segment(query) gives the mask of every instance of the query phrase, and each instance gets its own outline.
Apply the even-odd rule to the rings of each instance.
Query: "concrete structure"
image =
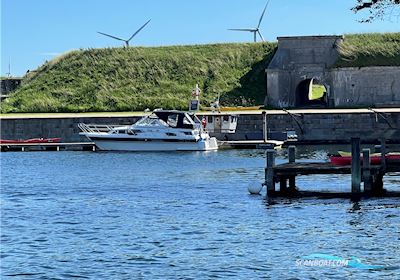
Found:
[[[12,78],[14,77],[11,77],[7,78],[1,78],[0,85],[1,91],[1,95],[6,95],[11,92],[15,90],[18,86],[19,87],[22,81],[22,78],[16,78],[18,77]]]
[[[332,69],[328,72],[330,77],[332,94],[332,98],[336,107],[352,107],[356,106],[371,107],[400,107],[400,67],[365,67],[363,68],[338,68]]]
[[[362,109],[358,110],[350,110],[343,112],[339,110],[306,110],[289,113],[282,111],[267,112],[267,129],[270,131],[295,130],[299,140],[313,143],[337,143],[349,141],[350,137],[361,137],[363,141],[375,142],[383,137],[390,142],[400,142],[400,110],[392,109],[382,110],[378,113]],[[42,118],[1,118],[1,139],[19,139],[61,137],[63,142],[74,142],[89,141],[84,137],[79,135],[78,123],[115,124],[126,125],[138,121],[138,116],[116,117],[72,117]],[[248,140],[263,139],[263,117],[261,113],[254,114],[241,114],[238,118],[237,130],[235,134],[212,134],[220,140]]]
[[[78,127],[79,123],[111,124],[119,124],[124,125],[131,124],[137,121],[140,117],[76,117],[67,118],[61,117],[63,118],[9,118],[1,120],[1,138],[6,139],[17,140],[35,138],[53,138],[60,137],[62,142],[76,142],[89,141],[86,137],[79,135],[80,131]]]
[[[280,108],[310,108],[321,107],[325,108],[348,107],[400,107],[400,67],[374,67],[352,68],[333,68],[339,56],[338,46],[346,39],[342,36],[302,36],[298,37],[278,37],[278,48],[271,62],[266,70],[267,90],[265,105]],[[326,92],[322,98],[315,100],[308,99],[308,91],[311,80],[325,86]]]

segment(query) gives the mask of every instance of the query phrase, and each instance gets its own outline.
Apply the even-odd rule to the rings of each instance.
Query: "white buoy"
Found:
[[[261,191],[263,187],[264,186],[260,183],[255,181],[255,182],[250,183],[248,187],[248,190],[250,194],[260,194]]]

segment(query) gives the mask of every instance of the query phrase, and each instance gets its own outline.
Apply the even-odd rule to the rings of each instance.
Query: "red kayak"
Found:
[[[21,144],[38,143],[57,143],[61,141],[61,138],[31,138],[33,139],[21,140],[0,140],[0,144]]]
[[[333,155],[335,156],[330,156],[330,160],[332,164],[340,166],[349,165],[351,165],[352,160],[351,156],[347,156]],[[389,153],[385,155],[385,159],[388,161],[400,161],[400,153]],[[379,155],[374,155],[370,157],[372,166],[373,165],[379,165],[381,162],[381,156]],[[362,159],[363,161],[362,155],[360,158],[362,165]]]

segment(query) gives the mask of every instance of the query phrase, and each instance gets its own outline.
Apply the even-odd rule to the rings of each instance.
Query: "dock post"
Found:
[[[275,191],[274,169],[275,163],[275,150],[271,149],[267,149],[266,152],[266,165],[265,178],[265,182],[267,189],[267,195],[273,195]]]
[[[267,131],[267,119],[266,115],[267,117],[266,111],[264,111],[262,112],[263,124],[263,138],[264,142],[266,142],[268,138]]]
[[[385,159],[386,153],[386,142],[384,138],[380,139],[380,144],[381,160],[381,164],[378,173],[375,177],[375,181],[374,182],[372,191],[374,195],[380,195],[385,192],[384,191],[383,180],[383,176],[385,175],[386,169],[386,157]]]
[[[363,172],[362,171],[363,176],[364,188],[364,193],[371,193],[372,189],[371,167],[370,153],[370,149],[364,149],[362,150],[363,158],[363,164],[362,168]]]
[[[354,197],[358,197],[360,193],[361,175],[360,154],[360,138],[351,138],[351,149],[352,159],[351,168],[352,186],[351,190],[353,198]]]
[[[292,145],[288,147],[288,153],[289,163],[295,163],[295,159],[296,147]],[[293,176],[289,176],[289,190],[292,192],[294,192],[296,188],[295,177],[295,175],[291,175]]]
[[[288,147],[288,153],[289,163],[295,163],[295,155],[296,147],[292,145]]]
[[[380,141],[381,147],[381,171],[384,173],[386,170],[386,157],[385,159],[386,153],[386,146],[385,142],[386,142],[384,138],[383,137]]]
[[[283,176],[282,175],[279,179],[280,185],[280,193],[282,194],[286,193],[287,189],[287,178]]]

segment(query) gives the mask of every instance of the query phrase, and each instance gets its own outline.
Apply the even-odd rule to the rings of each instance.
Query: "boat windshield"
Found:
[[[146,117],[141,119],[134,124],[136,126],[147,126],[162,127],[169,126],[164,121],[158,118],[150,117],[152,116],[148,116]]]

